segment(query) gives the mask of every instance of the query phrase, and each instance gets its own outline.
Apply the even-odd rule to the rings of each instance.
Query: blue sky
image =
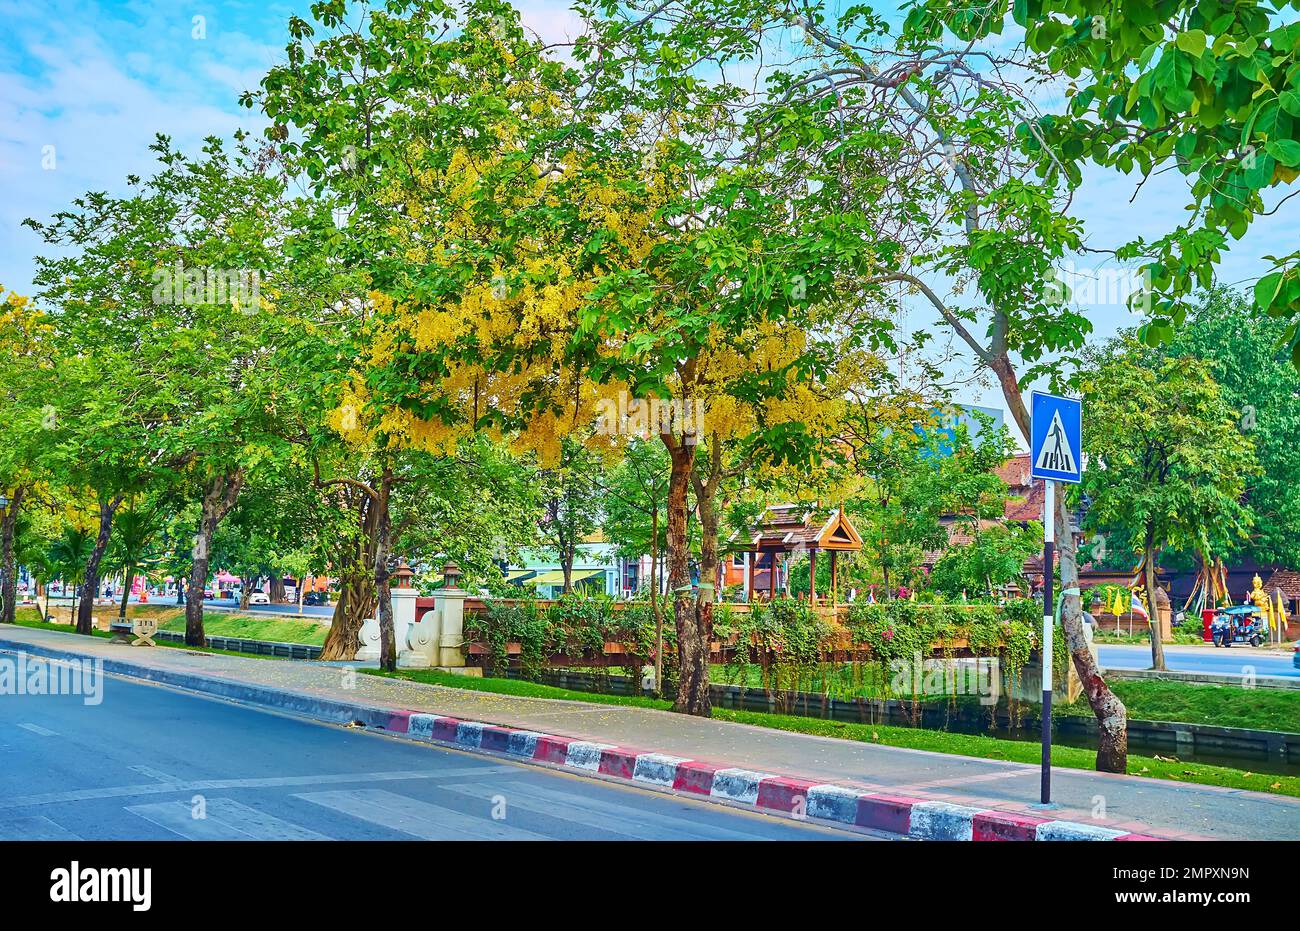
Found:
[[[25,217],[44,219],[87,190],[121,191],[128,173],[147,174],[152,162],[148,148],[156,132],[167,132],[181,147],[194,148],[205,134],[228,136],[238,127],[261,129],[259,116],[238,106],[239,93],[256,87],[262,73],[282,57],[288,17],[295,12],[305,17],[311,0],[126,0],[96,3],[67,0],[0,0],[0,19],[7,37],[0,45],[0,284],[23,293],[31,292],[32,255],[41,247],[35,234],[20,225]],[[1185,201],[1184,179],[1171,172],[1148,183],[1133,204],[1134,179],[1093,170],[1074,200],[1073,211],[1085,221],[1090,246],[1110,249],[1137,235],[1156,236],[1179,221]],[[1221,269],[1222,280],[1249,285],[1263,268],[1259,256],[1289,252],[1300,240],[1300,210],[1283,207],[1278,216],[1261,219],[1245,241],[1235,245]],[[557,40],[576,28],[566,0],[529,0],[519,4],[526,23],[546,39]],[[1139,321],[1105,295],[1085,307],[1101,336]],[[997,390],[974,385],[959,393],[962,400],[1002,407]],[[919,304],[907,322],[910,330],[929,324],[931,315]],[[1079,268],[1096,267],[1098,258],[1080,258]]]

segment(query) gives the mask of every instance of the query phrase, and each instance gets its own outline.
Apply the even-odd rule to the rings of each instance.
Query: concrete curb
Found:
[[[648,787],[666,788],[793,817],[805,817],[925,840],[1162,840],[1155,836],[1042,817],[968,807],[898,795],[880,794],[786,775],[758,772],[721,763],[681,758],[650,750],[599,743],[432,714],[394,710],[384,729],[419,740],[450,745],[464,750],[493,752],[519,759],[625,780]]]
[[[403,709],[386,709],[204,675],[151,668],[124,661],[96,657],[108,673],[289,712],[335,724],[359,724],[407,738],[559,768],[588,775],[626,781],[650,789],[669,790],[789,817],[804,818],[924,840],[1119,841],[1167,840],[1161,837],[1036,816],[970,807],[901,795],[878,793],[781,774],[754,771],[722,763],[683,758],[650,750],[613,745]],[[84,659],[84,655],[0,638],[0,649],[59,660]]]

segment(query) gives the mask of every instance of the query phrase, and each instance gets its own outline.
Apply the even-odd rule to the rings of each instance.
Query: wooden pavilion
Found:
[[[825,521],[814,521],[815,506],[785,504],[768,507],[748,542],[734,540],[732,551],[749,554],[747,588],[753,601],[759,596],[754,583],[755,569],[765,554],[770,561],[768,600],[776,598],[777,561],[787,559],[791,553],[808,552],[810,564],[810,601],[816,602],[816,570],[819,551],[829,552],[831,562],[831,598],[833,603],[837,586],[837,558],[839,553],[862,550],[862,539],[841,508],[836,508]]]

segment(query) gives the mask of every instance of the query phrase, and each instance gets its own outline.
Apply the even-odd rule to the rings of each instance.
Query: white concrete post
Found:
[[[399,648],[406,642],[408,627],[416,621],[416,600],[419,592],[413,588],[390,588],[391,597],[395,640]]]
[[[438,639],[439,648],[437,666],[442,667],[461,668],[466,666],[466,658],[462,649],[463,643],[464,603],[468,593],[458,588],[444,588],[437,593],[435,599],[436,610],[440,616],[440,635]]]

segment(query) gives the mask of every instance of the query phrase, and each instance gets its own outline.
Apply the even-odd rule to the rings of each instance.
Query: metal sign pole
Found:
[[[1031,452],[1031,478],[1044,480],[1043,632],[1040,642],[1042,653],[1042,718],[1041,807],[1055,807],[1051,802],[1051,743],[1053,675],[1053,633],[1055,612],[1054,583],[1053,579],[1057,485],[1062,482],[1076,484],[1082,481],[1082,418],[1081,403],[1075,399],[1035,392],[1031,396],[1030,448]],[[1068,518],[1062,525],[1067,534],[1072,532]],[[1079,589],[1072,587],[1065,592],[1076,595]]]
[[[1042,651],[1042,728],[1041,782],[1040,803],[1045,806],[1051,804],[1051,761],[1053,670],[1052,666],[1054,613],[1053,584],[1055,537],[1055,481],[1045,480],[1044,509],[1044,548],[1043,552],[1044,596]]]

